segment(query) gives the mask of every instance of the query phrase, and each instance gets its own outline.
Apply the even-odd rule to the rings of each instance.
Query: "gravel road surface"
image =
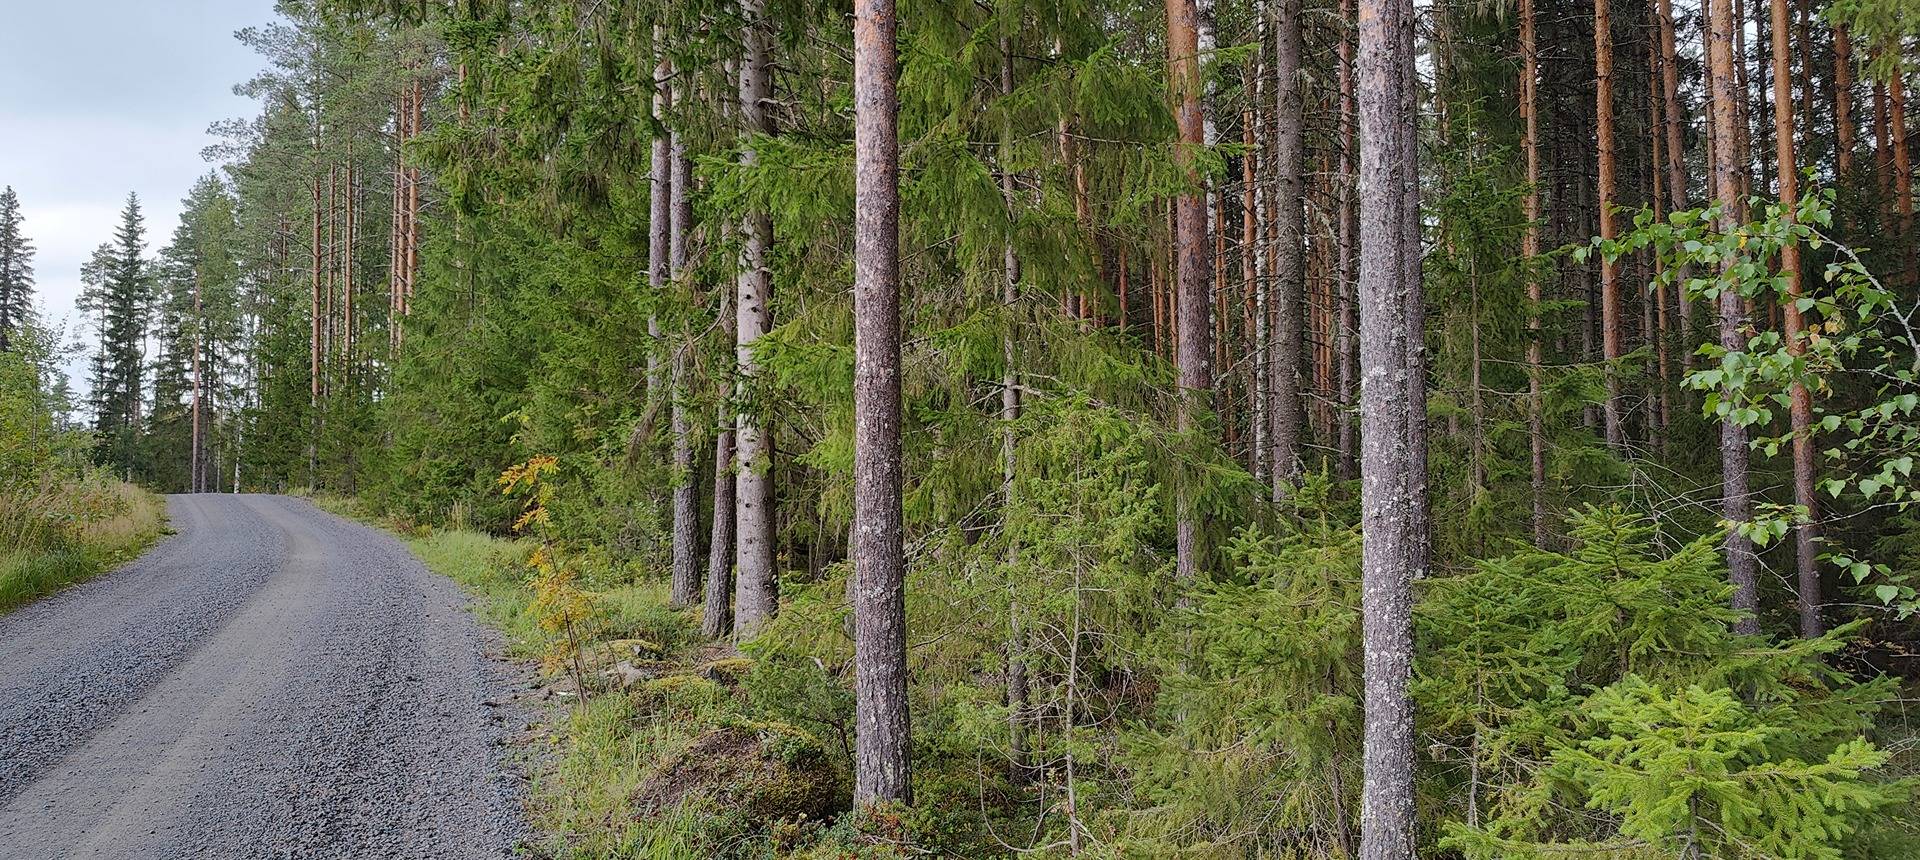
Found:
[[[290,497],[200,494],[169,497],[173,536],[127,567],[0,617],[0,858],[509,858],[524,832],[517,783],[504,761],[513,712],[487,704],[507,697],[512,669],[484,656],[493,641],[467,614],[459,587],[427,570],[394,538]]]

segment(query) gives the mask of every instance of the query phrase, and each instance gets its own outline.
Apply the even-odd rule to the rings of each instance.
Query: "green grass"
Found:
[[[474,611],[484,622],[502,631],[508,640],[509,654],[520,659],[533,659],[540,655],[544,641],[532,603],[532,595],[525,585],[524,562],[529,549],[519,542],[470,531],[447,530],[418,535],[402,535],[410,550],[431,570],[454,580],[472,596]]]
[[[548,707],[546,739],[534,749],[528,814],[540,835],[540,855],[561,860],[696,860],[814,856],[844,858],[869,856],[858,852],[790,853],[790,848],[817,841],[826,822],[804,816],[763,821],[735,801],[778,802],[843,793],[844,774],[822,776],[819,754],[805,768],[780,758],[779,749],[820,749],[811,737],[784,723],[755,716],[737,666],[726,683],[715,683],[708,660],[727,656],[699,640],[697,612],[670,609],[668,583],[591,552],[572,556],[591,607],[584,631],[590,683],[600,681],[598,670],[621,655],[598,643],[641,639],[655,660],[640,660],[657,676],[624,690],[593,683],[585,703],[562,697]],[[471,595],[477,616],[506,635],[510,656],[553,664],[553,637],[540,628],[527,566],[535,543],[460,529],[432,529],[384,520],[351,498],[319,497],[318,507],[396,532],[426,567],[457,582]],[[700,746],[718,737],[758,738],[744,747],[727,747],[711,762]],[[548,677],[570,690],[560,673]],[[736,799],[718,803],[716,791]],[[714,665],[749,662],[737,657]]]
[[[75,488],[75,492],[96,493],[106,497],[106,503],[95,508],[103,513],[82,522],[49,546],[0,550],[0,612],[5,612],[36,599],[115,568],[137,557],[165,532],[165,504],[160,497],[140,487],[117,483],[107,487]]]

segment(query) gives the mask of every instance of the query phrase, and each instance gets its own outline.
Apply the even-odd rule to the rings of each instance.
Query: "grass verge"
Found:
[[[900,856],[870,844],[844,812],[850,802],[846,761],[839,746],[824,744],[797,719],[762,706],[769,699],[794,694],[794,672],[741,657],[726,646],[700,642],[697,611],[669,609],[666,583],[588,552],[578,559],[589,614],[579,653],[556,653],[557,635],[540,627],[541,611],[527,571],[533,543],[462,530],[437,530],[382,521],[352,499],[318,498],[320,507],[395,531],[428,568],[460,583],[473,597],[478,615],[506,635],[512,656],[543,662],[542,688],[529,696],[545,704],[545,731],[532,733],[533,786],[528,801],[541,855],[555,860],[780,858],[855,858]],[[570,666],[585,667],[585,701],[567,673]]]
[[[25,548],[0,548],[0,613],[122,565],[140,554],[165,532],[165,500],[149,491],[127,483],[90,481],[70,487],[72,492],[88,494],[87,515],[75,517],[72,522],[63,524],[58,537],[45,540],[44,545]]]

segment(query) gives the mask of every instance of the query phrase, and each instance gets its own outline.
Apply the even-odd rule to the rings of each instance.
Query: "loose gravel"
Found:
[[[506,739],[525,716],[504,705],[514,685],[512,668],[485,656],[498,641],[475,623],[456,584],[429,572],[393,537],[286,497],[206,494],[169,497],[169,512],[176,534],[127,567],[0,617],[0,854],[8,858],[510,858],[527,833]]]

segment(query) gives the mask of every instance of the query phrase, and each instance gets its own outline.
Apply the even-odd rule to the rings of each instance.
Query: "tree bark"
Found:
[[[1357,177],[1355,173],[1358,122],[1354,76],[1354,0],[1341,0],[1339,7],[1341,35],[1337,50],[1339,101],[1337,131],[1339,138],[1339,220],[1337,240],[1338,333],[1335,346],[1339,365],[1339,397],[1336,476],[1343,481],[1357,478],[1356,402],[1358,382],[1356,289],[1358,257]]]
[[[731,599],[734,586],[732,572],[734,549],[735,482],[733,448],[733,430],[724,405],[719,418],[715,444],[715,465],[712,518],[709,546],[709,556],[702,621],[702,634],[711,639],[717,639],[732,633]]]
[[[1612,79],[1614,62],[1609,0],[1594,0],[1595,91],[1596,98],[1597,202],[1598,235],[1604,241],[1615,240],[1615,223],[1611,208],[1615,205],[1616,177]],[[1602,358],[1605,363],[1606,397],[1603,406],[1604,439],[1616,454],[1624,454],[1626,449],[1621,383],[1618,365],[1622,355],[1622,320],[1618,264],[1603,257],[1599,259],[1602,348]]]
[[[858,0],[854,25],[855,178],[854,292],[855,344],[854,570],[858,583],[855,602],[856,724],[855,804],[910,802],[910,724],[907,699],[907,650],[905,634],[901,422],[901,353],[898,236],[899,226],[896,29],[893,0]]]
[[[311,184],[311,206],[312,210],[310,288],[310,404],[308,450],[308,477],[309,487],[316,485],[318,421],[318,407],[321,389],[322,363],[321,339],[323,322],[322,315],[322,289],[323,247],[321,181],[316,173]]]
[[[653,305],[659,305],[664,295],[669,266],[670,199],[671,191],[670,143],[664,121],[670,98],[668,89],[671,72],[664,50],[664,27],[656,23],[653,34],[654,64],[652,78],[651,116],[652,128],[649,197],[648,291]],[[650,311],[647,320],[648,348],[645,360],[646,397],[651,404],[658,404],[668,394],[662,384],[660,371],[663,337],[657,311]]]
[[[1893,209],[1892,172],[1892,155],[1888,135],[1888,121],[1887,86],[1882,82],[1875,82],[1873,86],[1875,152],[1875,171],[1879,187],[1880,211],[1889,222]]]
[[[1718,229],[1729,233],[1740,227],[1742,194],[1736,142],[1742,134],[1737,122],[1740,91],[1734,71],[1734,17],[1731,0],[1708,0],[1707,58],[1711,70],[1710,109],[1716,143],[1712,173],[1716,200],[1720,208]],[[1750,522],[1752,501],[1749,486],[1749,458],[1747,430],[1730,416],[1722,421],[1720,439],[1723,480],[1722,519],[1732,525],[1725,540],[1729,579],[1734,587],[1733,608],[1744,613],[1735,630],[1745,634],[1758,634],[1756,560],[1751,541],[1740,533],[1739,527]],[[1730,281],[1731,260],[1722,265],[1722,290],[1718,298],[1720,344],[1727,350],[1744,350],[1747,321],[1744,301]]]
[[[1657,0],[1656,7],[1660,42],[1662,99],[1664,115],[1666,188],[1671,211],[1678,212],[1687,209],[1688,180],[1685,165],[1684,129],[1687,122],[1682,116],[1678,85],[1678,65],[1675,30],[1671,0]],[[1689,306],[1684,289],[1676,289],[1675,304],[1679,333],[1685,343],[1692,344],[1694,339]],[[1677,274],[1682,285],[1689,278],[1690,272],[1684,269]],[[1682,351],[1683,356],[1690,353],[1691,347]]]
[[[1257,481],[1268,481],[1266,438],[1264,321],[1256,319],[1256,308],[1264,308],[1265,303],[1255,295],[1262,288],[1259,272],[1258,162],[1255,127],[1257,114],[1251,108],[1242,112],[1242,142],[1246,152],[1242,159],[1240,266],[1242,281],[1242,340],[1246,345],[1245,356],[1248,366],[1245,388],[1249,433],[1249,470]],[[1256,65],[1254,88],[1254,104],[1260,104],[1261,76],[1264,72],[1264,62]]]
[[[1360,0],[1358,7],[1358,90],[1360,137],[1361,248],[1358,284],[1361,366],[1364,690],[1364,780],[1361,796],[1361,857],[1365,860],[1410,860],[1414,856],[1413,709],[1409,691],[1412,650],[1411,593],[1417,565],[1424,562],[1425,530],[1417,524],[1415,470],[1423,468],[1410,444],[1418,376],[1409,358],[1420,335],[1414,306],[1421,298],[1416,271],[1419,237],[1404,207],[1417,193],[1413,121],[1412,3],[1408,0]]]
[[[203,324],[202,283],[200,274],[197,270],[194,274],[193,295],[194,299],[193,340],[190,405],[191,417],[189,471],[189,493],[203,492],[202,455],[202,340]]]
[[[669,360],[670,425],[673,467],[671,599],[676,606],[692,605],[701,595],[698,561],[698,497],[690,423],[686,403],[687,352],[692,334],[681,324]],[[670,286],[679,294],[687,294],[688,241],[692,223],[691,191],[692,169],[683,134],[676,129],[669,132],[668,257]],[[677,93],[682,100],[689,96],[684,84]],[[670,92],[668,103],[671,108],[675,94]]]
[[[1899,233],[1898,244],[1904,248],[1904,282],[1910,286],[1920,281],[1920,249],[1916,249],[1914,232],[1915,214],[1912,186],[1912,171],[1908,142],[1904,90],[1904,57],[1896,56],[1897,62],[1893,75],[1888,80],[1889,132],[1892,154],[1893,188]]]
[[[1001,130],[998,182],[1009,225],[1004,241],[1001,292],[1002,311],[1008,316],[1002,340],[1002,373],[1000,399],[1002,482],[1001,488],[1003,511],[1011,505],[1015,479],[1016,436],[1013,424],[1020,417],[1021,401],[1016,363],[1016,344],[1013,326],[1017,307],[1020,263],[1015,247],[1013,227],[1016,217],[1016,192],[1011,164],[1013,156],[1013,130],[1009,121]],[[1026,727],[1030,693],[1021,603],[1016,592],[1009,599],[1009,632],[1006,663],[1009,742],[1009,779],[1016,785],[1023,784],[1030,776]],[[1012,94],[1014,83],[1013,56],[1009,38],[1001,37],[1000,94],[1004,99]],[[1121,326],[1126,324],[1125,290],[1126,268],[1124,249],[1120,256]],[[1017,556],[1017,550],[1010,541],[1005,554],[1010,565]],[[1009,592],[1016,591],[1010,582]],[[1003,528],[1007,525],[1003,512]]]
[[[1804,516],[1796,523],[1796,567],[1799,596],[1800,635],[1807,638],[1818,637],[1823,631],[1818,560],[1818,501],[1815,491],[1815,460],[1810,391],[1798,379],[1790,385],[1790,418],[1795,504],[1804,508]],[[1771,0],[1772,37],[1773,113],[1778,191],[1784,219],[1791,223],[1797,202],[1797,163],[1794,144],[1791,56],[1788,0]],[[1787,295],[1782,303],[1787,352],[1796,358],[1804,356],[1806,326],[1797,301],[1803,296],[1798,244],[1789,241],[1780,250],[1780,274],[1786,282]]]
[[[1273,164],[1275,207],[1274,234],[1276,261],[1274,292],[1275,320],[1270,365],[1271,421],[1272,500],[1283,499],[1301,476],[1302,411],[1300,385],[1302,354],[1302,317],[1305,254],[1303,230],[1302,156],[1303,152],[1302,39],[1302,0],[1277,0],[1274,6],[1276,109]]]
[[[754,399],[754,380],[761,374],[754,354],[755,342],[771,329],[771,277],[768,258],[772,241],[771,214],[758,210],[744,217],[741,266],[736,307],[736,356],[739,410],[737,418],[735,635],[750,638],[777,609],[777,582],[775,578],[773,544],[773,491],[771,477],[772,444]],[[739,105],[743,131],[751,135],[772,132],[764,103],[770,98],[769,39],[764,0],[742,0],[745,28],[739,75]],[[758,163],[758,155],[750,144],[742,154],[748,166]]]
[[[1196,163],[1204,138],[1198,57],[1197,16],[1194,0],[1167,0],[1169,79],[1178,133],[1176,157],[1188,187],[1176,199],[1173,249],[1175,256],[1175,329],[1179,395],[1178,428],[1185,433],[1199,430],[1201,414],[1210,406],[1211,384],[1208,312],[1209,269],[1205,197]],[[1176,504],[1176,576],[1184,584],[1197,578],[1202,550],[1196,502],[1191,487],[1182,487]]]
[[[1844,181],[1853,170],[1853,157],[1856,144],[1856,132],[1852,110],[1853,73],[1849,32],[1845,25],[1835,25],[1833,29],[1833,70],[1834,122],[1836,137],[1835,163],[1838,176]]]
[[[1544,422],[1542,322],[1541,318],[1542,288],[1533,267],[1541,252],[1540,158],[1537,90],[1539,71],[1536,14],[1533,0],[1519,0],[1519,34],[1522,65],[1520,91],[1527,192],[1522,205],[1526,224],[1522,239],[1522,258],[1527,267],[1528,329],[1526,356],[1528,372],[1528,420],[1531,470],[1532,530],[1534,546],[1544,548],[1548,539],[1548,515],[1545,498],[1546,482],[1546,459]]]

